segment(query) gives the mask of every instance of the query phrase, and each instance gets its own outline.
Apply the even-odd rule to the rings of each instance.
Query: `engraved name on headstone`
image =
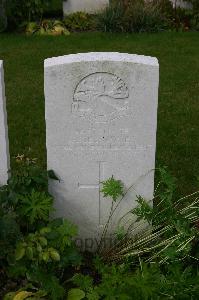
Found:
[[[7,183],[8,177],[8,172],[10,164],[9,163],[9,156],[8,135],[7,123],[6,102],[5,93],[4,78],[3,61],[0,60],[0,186],[1,186]]]
[[[133,183],[133,188],[121,203],[112,222],[113,232],[118,221],[124,214],[135,206],[136,195],[141,195],[147,199],[151,199],[153,195],[156,140],[157,109],[158,99],[159,66],[156,58],[128,54],[114,53],[83,53],[48,59],[45,62],[45,89],[46,111],[47,158],[48,169],[53,169],[60,179],[60,182],[50,182],[50,191],[55,197],[57,214],[68,218],[79,226],[79,235],[82,240],[98,240],[109,215],[111,204],[110,199],[105,199],[100,192],[102,181],[112,176],[123,181],[127,190]]]

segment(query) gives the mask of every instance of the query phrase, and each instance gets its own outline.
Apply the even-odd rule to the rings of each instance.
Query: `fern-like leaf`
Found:
[[[20,206],[19,204],[18,214],[26,218],[30,224],[34,224],[35,222],[39,220],[44,221],[48,221],[49,217],[49,213],[53,210],[52,203],[53,205],[53,198],[49,195],[44,192],[38,192],[34,190],[29,194],[25,195],[21,195],[19,196],[19,200]]]

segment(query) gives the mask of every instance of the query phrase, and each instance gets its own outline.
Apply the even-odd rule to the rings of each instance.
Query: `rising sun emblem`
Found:
[[[77,86],[74,92],[72,107],[72,112],[78,116],[88,118],[93,121],[101,123],[108,122],[128,114],[129,107],[129,103],[128,99],[129,95],[128,88],[124,81],[114,74],[100,72],[91,74],[81,80]]]

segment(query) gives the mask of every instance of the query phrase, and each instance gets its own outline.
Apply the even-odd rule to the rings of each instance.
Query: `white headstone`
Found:
[[[5,185],[7,182],[8,178],[9,160],[9,155],[8,136],[7,122],[6,105],[5,91],[4,80],[3,61],[0,60],[0,186]]]
[[[154,188],[154,177],[156,138],[156,127],[158,98],[159,66],[157,58],[136,55],[116,53],[84,53],[52,58],[45,60],[45,88],[47,140],[47,161],[48,169],[53,169],[61,180],[60,182],[50,182],[50,192],[55,196],[58,215],[66,217],[78,225],[82,243],[90,241],[98,240],[109,214],[111,205],[110,199],[104,199],[100,192],[100,183],[113,175],[117,179],[122,180],[127,188],[133,184],[132,192],[122,201],[112,223],[112,231],[120,217],[135,206],[136,195],[141,195],[148,199],[152,199]],[[91,242],[91,248],[96,246]]]
[[[173,5],[174,8],[175,6],[178,7],[186,9],[192,9],[193,7],[193,6],[190,2],[182,0],[171,0],[171,1]]]
[[[64,15],[65,15],[79,11],[83,11],[89,13],[94,13],[105,8],[105,7],[109,5],[109,0],[68,0],[63,2],[63,9]]]

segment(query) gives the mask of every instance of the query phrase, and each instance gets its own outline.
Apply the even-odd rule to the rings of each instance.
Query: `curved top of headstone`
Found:
[[[45,67],[48,67],[58,65],[67,64],[86,61],[101,61],[128,62],[139,64],[150,65],[155,66],[159,66],[157,58],[148,56],[132,54],[115,52],[91,52],[87,53],[82,53],[72,54],[56,57],[54,57],[46,59],[44,63]]]

